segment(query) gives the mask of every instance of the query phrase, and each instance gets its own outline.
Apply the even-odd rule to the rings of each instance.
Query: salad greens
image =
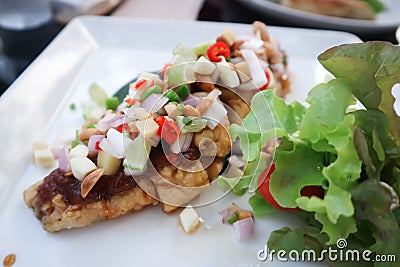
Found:
[[[394,254],[400,260],[400,211],[399,207],[400,183],[400,119],[393,107],[395,100],[391,92],[393,86],[400,81],[400,47],[383,42],[366,42],[368,43],[343,45],[329,49],[318,57],[321,64],[337,78],[316,86],[307,94],[308,109],[297,101],[287,104],[270,90],[262,91],[255,95],[252,101],[250,114],[243,120],[242,125],[231,125],[230,132],[233,139],[239,138],[244,160],[248,162],[244,177],[235,179],[220,177],[219,184],[226,188],[230,185],[234,193],[243,194],[248,188],[252,191],[257,188],[259,175],[266,166],[265,160],[259,158],[266,141],[272,138],[280,137],[281,144],[276,148],[274,158],[275,170],[270,177],[269,190],[278,204],[285,208],[300,208],[300,213],[309,225],[298,229],[283,228],[272,233],[268,242],[270,249],[288,249],[288,241],[299,250],[310,249],[319,250],[335,245],[340,238],[347,239],[348,248],[367,249],[380,254]],[[249,201],[256,215],[260,216],[276,210],[263,197],[257,190]],[[321,186],[324,191],[324,197],[302,195],[301,190],[307,186]],[[355,103],[355,97],[366,109],[353,111],[349,106]],[[383,263],[365,262],[361,266],[384,266]],[[343,262],[328,262],[333,266],[345,266]],[[348,262],[349,266],[354,266],[355,262]],[[385,266],[394,266],[387,262]]]

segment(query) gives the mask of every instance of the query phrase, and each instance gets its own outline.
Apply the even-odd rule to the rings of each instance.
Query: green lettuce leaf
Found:
[[[325,158],[324,153],[314,151],[309,145],[299,139],[294,139],[291,141],[284,139],[284,143],[276,149],[275,158],[275,170],[271,176],[270,181],[270,190],[273,197],[281,206],[293,208],[297,206],[296,200],[301,197],[300,192],[303,187],[310,185],[318,185],[322,186],[326,180],[322,173]]]
[[[400,128],[398,123],[399,119],[393,108],[395,100],[391,92],[392,88],[395,84],[400,82],[400,47],[391,45],[385,42],[380,42],[371,42],[333,47],[322,54],[318,58],[319,62],[330,72],[338,78],[346,78],[351,84],[353,89],[353,93],[357,98],[367,109],[380,110],[385,113],[389,121],[390,132],[396,141],[398,147],[400,143]]]

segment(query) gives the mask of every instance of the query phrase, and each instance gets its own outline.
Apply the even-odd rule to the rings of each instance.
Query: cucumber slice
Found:
[[[139,135],[140,136],[136,137],[126,150],[126,157],[123,162],[123,166],[133,171],[138,172],[142,172],[146,170],[147,164],[149,157],[151,146],[143,137]]]
[[[191,117],[177,116],[175,119],[178,126],[179,126],[181,133],[194,132],[199,132],[205,128],[207,124],[207,119],[199,117]]]
[[[108,99],[108,95],[106,93],[97,83],[93,83],[89,88],[89,94],[91,99],[98,104],[104,106],[107,99]]]

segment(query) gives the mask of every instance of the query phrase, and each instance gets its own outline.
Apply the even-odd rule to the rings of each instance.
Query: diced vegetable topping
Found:
[[[200,223],[200,218],[197,213],[193,208],[192,206],[188,205],[180,214],[180,223],[184,231],[188,233],[193,232],[195,229]]]

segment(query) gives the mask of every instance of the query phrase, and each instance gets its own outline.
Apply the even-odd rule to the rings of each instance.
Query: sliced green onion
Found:
[[[150,87],[144,92],[143,93],[140,98],[142,99],[140,100],[145,100],[146,98],[152,94],[158,94],[162,93],[162,88],[160,86],[156,85]]]
[[[169,90],[164,96],[168,98],[170,102],[175,102],[179,103],[181,102],[179,97],[177,93],[171,90]]]
[[[238,222],[239,217],[237,212],[236,211],[228,221],[231,225],[232,224],[236,222],[237,220]]]
[[[92,128],[96,128],[94,124],[91,123],[87,125],[86,128],[87,129]]]
[[[186,84],[182,84],[184,85],[179,86],[177,90],[177,92],[178,96],[182,99],[186,99],[189,96],[190,92],[190,91],[187,85]]]
[[[119,101],[117,97],[113,97],[111,98],[107,98],[105,102],[106,109],[112,110],[114,111],[118,108],[119,104]]]
[[[76,107],[75,103],[71,103],[69,106],[70,110],[74,110],[73,111],[77,108]]]

